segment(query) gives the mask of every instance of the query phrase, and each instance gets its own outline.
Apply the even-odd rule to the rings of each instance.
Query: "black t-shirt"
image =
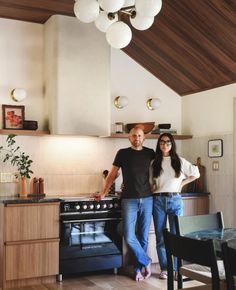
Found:
[[[154,150],[149,148],[145,147],[141,150],[135,150],[130,147],[129,148],[121,149],[118,151],[113,163],[113,165],[118,167],[122,169],[123,181],[124,187],[122,191],[122,198],[140,198],[144,197],[151,196],[151,191],[149,181],[149,168],[151,160],[153,160],[155,155]]]

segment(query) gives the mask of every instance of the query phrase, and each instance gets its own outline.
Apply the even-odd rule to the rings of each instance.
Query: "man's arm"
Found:
[[[119,167],[113,165],[108,175],[105,180],[105,182],[101,191],[101,192],[95,194],[94,197],[98,200],[99,200],[105,197],[113,183],[119,174],[118,175]]]

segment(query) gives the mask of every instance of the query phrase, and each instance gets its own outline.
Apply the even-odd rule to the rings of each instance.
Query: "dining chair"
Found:
[[[191,232],[200,231],[200,230],[219,229],[223,229],[224,227],[223,213],[221,212],[216,212],[218,213],[200,215],[188,216],[175,216],[175,219],[176,233],[183,236]]]
[[[163,234],[167,257],[167,269],[168,277],[167,282],[168,290],[174,290],[174,285],[173,262],[173,257],[177,257],[177,265],[178,275],[181,275],[178,270],[181,268],[183,260],[203,266],[209,267],[211,276],[210,280],[202,286],[191,288],[194,289],[203,289],[220,290],[220,278],[217,263],[213,242],[212,240],[197,240],[182,236],[170,233],[167,229],[164,229]],[[180,288],[177,289],[182,289],[182,287]]]
[[[222,243],[221,248],[222,246],[222,255],[224,263],[226,280],[227,290],[234,290],[236,287],[235,279],[234,276],[236,276],[236,248],[232,248],[230,244],[230,243],[234,242],[234,247],[236,243],[235,239],[234,241],[230,241]]]
[[[216,212],[218,213],[200,215],[190,216],[175,216],[175,220],[176,234],[182,236],[184,236],[192,232],[204,230],[224,229],[224,225],[223,216],[222,212]],[[180,274],[177,279],[179,288],[183,288],[183,282],[191,280],[197,280],[204,283],[210,283],[211,277],[210,269],[197,264],[192,264],[184,263],[179,270]],[[221,279],[224,279],[225,276],[223,262],[222,260],[217,260],[218,270],[219,270]],[[183,279],[182,277],[188,277]]]

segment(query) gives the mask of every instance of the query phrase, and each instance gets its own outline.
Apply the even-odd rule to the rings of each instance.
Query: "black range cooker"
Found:
[[[60,246],[59,279],[62,280],[62,275],[72,274],[86,272],[109,269],[116,269],[122,266],[122,245],[121,222],[121,210],[120,199],[116,196],[110,196],[98,201],[93,198],[82,198],[74,197],[66,198],[61,202],[60,209]]]

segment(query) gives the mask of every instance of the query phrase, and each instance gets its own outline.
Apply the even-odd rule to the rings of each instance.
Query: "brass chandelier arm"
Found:
[[[110,20],[114,20],[116,13],[119,17],[121,13],[122,14],[130,15],[132,19],[133,18],[136,16],[135,6],[126,6],[128,7],[124,7],[119,10],[120,11],[114,12],[109,12],[107,15]],[[100,10],[103,11],[105,11],[101,8],[100,6]]]

